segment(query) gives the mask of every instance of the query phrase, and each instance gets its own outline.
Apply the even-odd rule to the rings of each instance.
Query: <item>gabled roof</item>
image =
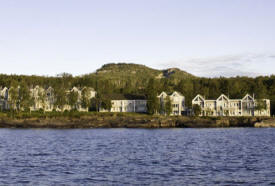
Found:
[[[50,90],[55,90],[50,86],[45,90],[49,91]]]
[[[70,89],[70,91],[77,91],[78,93],[79,89],[76,87],[72,87],[74,88]]]
[[[9,89],[6,87],[4,87],[0,89],[0,91],[5,91]]]
[[[202,99],[200,100],[202,101],[206,100],[202,97],[204,96],[201,96],[199,93],[192,101],[192,102],[198,99]]]
[[[254,100],[254,99],[251,95],[247,94],[246,94],[242,100],[247,100],[245,99],[250,100]]]
[[[169,95],[170,96],[174,96],[177,95],[175,96],[180,96],[184,97],[182,94],[176,91],[172,92],[173,93],[168,93],[167,95],[167,93],[163,91],[164,92],[159,93],[161,94],[156,97],[165,97]]]
[[[221,96],[217,98],[217,102],[218,101],[222,99],[223,100],[224,99],[228,101],[229,101],[229,98],[223,94],[221,94]]]
[[[171,94],[169,95],[171,96],[175,96],[173,95],[182,96],[182,97],[184,96],[180,93],[176,91],[175,91]]]
[[[166,97],[167,95],[167,93],[163,91],[164,92],[160,92],[162,93],[158,96],[156,97]]]
[[[91,91],[95,91],[95,89],[91,87],[87,87],[85,86],[79,90],[83,91],[81,90],[86,89],[87,89]]]

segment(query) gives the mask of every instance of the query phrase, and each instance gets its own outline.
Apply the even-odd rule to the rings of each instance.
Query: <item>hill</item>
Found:
[[[98,76],[103,76],[107,78],[112,75],[112,78],[121,78],[130,77],[135,76],[133,77],[154,78],[158,79],[165,78],[176,78],[181,79],[192,78],[196,77],[186,72],[176,68],[172,68],[163,70],[157,70],[152,68],[146,67],[148,66],[143,65],[128,63],[120,63],[114,64],[116,63],[109,63],[111,64],[106,64],[101,67],[101,68],[97,70],[95,74]]]
[[[175,68],[160,70],[150,68],[144,65],[128,63],[111,63],[103,65],[100,69],[99,68],[96,72],[80,77],[85,79],[89,79],[89,81],[96,81],[98,85],[96,88],[101,87],[103,92],[109,89],[114,90],[123,89],[122,91],[125,93],[130,93],[133,91],[143,90],[147,85],[150,79],[153,79],[159,82],[169,81],[169,84],[176,84],[185,79],[192,79],[196,78],[195,76],[179,69]]]

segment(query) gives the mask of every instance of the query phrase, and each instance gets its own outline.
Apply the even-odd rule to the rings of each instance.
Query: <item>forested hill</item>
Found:
[[[58,89],[63,88],[69,88],[73,86],[89,86],[94,88],[102,94],[108,95],[111,93],[116,93],[142,95],[146,95],[148,91],[152,91],[156,94],[162,91],[170,92],[175,90],[181,92],[186,98],[187,105],[191,106],[191,101],[198,93],[208,98],[212,98],[216,99],[222,92],[232,98],[240,98],[244,97],[246,93],[254,94],[256,98],[267,98],[271,100],[272,112],[275,115],[275,76],[262,76],[254,78],[248,77],[238,77],[226,78],[222,77],[218,78],[206,78],[196,77],[184,71],[175,68],[164,70],[158,70],[147,67],[143,65],[120,63],[118,64],[106,64],[93,73],[75,77],[65,73],[55,77],[33,76],[11,75],[0,75],[0,86],[5,86],[9,87],[14,84],[14,85],[23,83],[30,87],[34,85],[39,85],[45,87],[51,86]]]
[[[144,65],[135,64],[131,64],[121,63],[115,64],[111,63],[113,64],[108,64],[104,65],[94,73],[87,75],[83,76],[83,78],[90,79],[96,79],[100,81],[107,81],[111,84],[117,87],[124,88],[125,86],[129,87],[135,87],[141,89],[145,87],[150,79],[153,79],[165,81],[165,79],[169,79],[170,83],[176,84],[185,79],[192,79],[196,77],[184,71],[175,68],[163,70],[158,70],[150,68]]]
[[[186,72],[176,68],[167,69],[165,70],[158,70],[150,68],[144,65],[119,63],[118,64],[110,63],[112,64],[108,64],[104,65],[94,73],[89,75],[94,76],[95,76],[100,79],[112,79],[114,83],[118,83],[119,84],[124,81],[130,81],[128,80],[134,81],[139,80],[137,81],[145,82],[152,78],[157,79],[163,79],[168,78],[171,80],[175,83],[176,83],[183,79],[189,78],[193,78],[196,77]]]
[[[121,63],[115,64],[113,63],[104,65],[99,69],[96,72],[79,77],[75,77],[81,85],[82,83],[92,85],[99,91],[105,93],[112,93],[110,92],[129,94],[145,94],[145,90],[148,84],[150,79],[155,80],[155,83],[159,90],[163,90],[164,87],[166,87],[170,90],[172,90],[174,85],[177,85],[181,81],[189,79],[197,79],[193,75],[179,69],[175,68],[163,70],[158,70],[150,68],[144,65],[134,64]],[[162,88],[158,87],[162,85]]]

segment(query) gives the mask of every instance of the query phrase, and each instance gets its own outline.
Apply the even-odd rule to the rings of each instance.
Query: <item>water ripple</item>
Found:
[[[239,129],[164,129],[156,130],[134,129],[119,129],[51,130],[0,129],[0,185],[128,185],[254,185],[275,185],[275,129],[237,128]]]

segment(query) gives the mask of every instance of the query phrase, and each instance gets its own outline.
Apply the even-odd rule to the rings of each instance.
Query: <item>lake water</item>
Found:
[[[142,129],[87,129],[61,130],[39,129],[0,129],[0,185],[10,184],[15,185],[133,185],[206,185],[236,185],[240,184],[253,185],[264,185],[275,184],[275,129],[232,128],[230,129],[154,129],[150,130]]]

